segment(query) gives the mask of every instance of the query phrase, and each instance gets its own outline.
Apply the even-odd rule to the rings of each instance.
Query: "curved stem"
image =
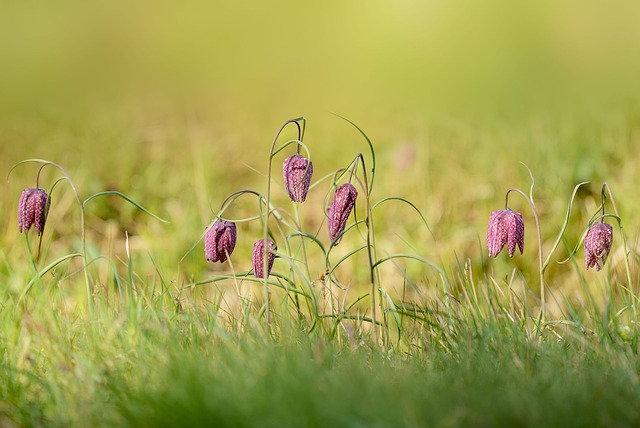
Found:
[[[634,319],[637,319],[637,308],[636,308],[634,287],[632,283],[632,279],[628,257],[628,248],[624,231],[620,215],[611,189],[608,183],[604,181],[602,188],[602,196],[603,214],[604,216],[605,192],[605,188],[609,196],[614,212],[618,219],[618,223],[623,243],[624,259],[628,288],[632,294],[631,298],[632,300],[632,307],[634,315]],[[602,222],[604,222],[604,218],[603,216]]]
[[[36,187],[37,189],[41,188],[39,186],[40,177],[42,170],[48,165],[46,164],[42,164],[39,168],[36,177]]]
[[[540,293],[541,306],[538,324],[538,328],[545,323],[545,285],[543,265],[543,244],[541,234],[541,229],[537,210],[532,200],[524,192],[517,188],[512,188],[507,191],[505,199],[507,209],[508,207],[508,197],[511,192],[519,193],[529,204],[533,213],[536,225],[539,248],[538,254],[539,264],[539,271]]]
[[[361,128],[357,126],[354,122],[336,113],[331,113],[342,119],[351,125],[358,130],[360,134],[364,137],[369,147],[372,158],[371,176],[371,180],[368,184],[368,190],[370,194],[372,191],[375,177],[376,165],[376,158],[374,149],[373,144],[369,138]]]
[[[240,196],[247,194],[252,194],[256,196],[261,200],[265,200],[264,199],[263,195],[255,191],[248,189],[237,191],[232,193],[225,198],[222,203],[219,211],[216,217],[220,217],[232,202]]]
[[[363,155],[359,153],[354,160],[354,166],[351,172],[350,181],[355,171],[356,167],[359,161],[362,167],[362,172],[364,181],[363,186],[365,193],[365,205],[366,217],[364,221],[367,230],[366,241],[367,253],[370,273],[371,299],[371,305],[373,324],[374,329],[378,337],[378,340],[382,342],[385,347],[388,343],[388,335],[386,330],[388,326],[385,312],[382,307],[383,298],[378,269],[375,264],[376,257],[375,250],[375,242],[374,227],[372,217],[372,210],[370,200],[370,193],[373,182],[368,186],[367,171]],[[379,328],[380,326],[376,321],[376,287],[379,294],[379,303],[380,309],[383,319],[382,326],[384,330],[381,332]]]
[[[297,145],[297,152],[295,153],[299,154],[300,152],[301,146],[300,142],[301,143],[304,137],[304,135],[306,128],[306,121],[304,118],[300,118],[299,122],[302,122],[302,128],[300,131],[300,126],[297,120],[296,123],[298,126],[299,132],[298,139],[300,143]]]
[[[565,218],[565,220],[556,240],[545,260],[543,264],[543,273],[545,272],[550,262],[552,256],[558,247],[566,229],[568,225],[573,203],[575,199],[576,195],[578,191],[581,186],[590,183],[588,182],[581,182],[575,186],[572,195],[570,199]]]
[[[44,286],[41,280],[40,274],[37,268],[36,262],[36,258],[34,257],[31,245],[29,238],[29,231],[26,231],[24,235],[25,235],[25,238],[30,258],[31,265],[34,271],[35,277],[37,282],[41,287],[44,291]]]
[[[88,256],[86,244],[85,212],[83,203],[75,186],[70,176],[65,168],[54,162],[46,160],[33,158],[21,161],[12,168],[9,173],[19,165],[29,162],[34,162],[43,164],[38,173],[38,177],[43,167],[49,165],[53,166],[60,170],[67,180],[68,181],[78,203],[80,209],[81,231],[81,240],[83,263],[83,268],[89,313],[93,316],[92,294],[91,285],[88,270]]]
[[[302,136],[302,129],[298,121],[304,121],[304,117],[288,120],[280,127],[273,140],[270,148],[267,169],[267,186],[265,202],[266,208],[266,214],[264,218],[263,239],[263,291],[265,302],[265,309],[267,330],[270,334],[271,315],[269,301],[268,266],[268,257],[269,249],[267,243],[268,237],[270,208],[271,186],[271,177],[273,158],[276,143],[280,135],[286,126],[292,123],[295,124],[298,130],[298,140],[301,140]]]
[[[304,265],[306,269],[306,277],[310,279],[311,275],[309,268],[309,264],[306,246],[304,236],[300,235],[299,238],[302,252],[302,256],[304,260]],[[301,223],[299,214],[298,205],[294,203],[293,205],[294,209],[294,222],[296,225],[298,233],[302,233]],[[297,300],[297,295],[296,297],[296,306],[298,306],[299,319],[301,323],[303,319]],[[293,276],[293,264],[290,269]],[[285,241],[288,242],[288,237],[285,236]],[[307,302],[307,306],[309,306],[309,302]]]

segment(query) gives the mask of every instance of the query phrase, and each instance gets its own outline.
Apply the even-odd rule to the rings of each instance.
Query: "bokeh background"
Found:
[[[124,234],[127,230],[140,274],[153,276],[158,268],[171,278],[189,282],[231,267],[208,267],[198,246],[177,270],[178,261],[200,236],[227,194],[245,187],[264,191],[268,149],[276,130],[285,120],[303,115],[307,120],[306,143],[310,146],[317,178],[347,165],[359,151],[369,157],[364,140],[332,111],[355,121],[375,143],[378,164],[374,197],[404,196],[421,209],[429,225],[428,230],[410,209],[389,205],[376,218],[381,253],[412,250],[453,271],[468,258],[477,269],[484,268],[486,223],[492,210],[503,208],[504,192],[514,186],[529,190],[528,166],[536,179],[535,196],[542,220],[545,249],[551,246],[562,223],[571,191],[579,181],[592,181],[579,193],[569,231],[557,259],[566,256],[565,246],[574,246],[598,204],[601,182],[608,181],[616,196],[632,251],[637,247],[640,122],[640,4],[634,2],[560,1],[401,1],[247,2],[2,2],[0,17],[0,170],[7,174],[13,165],[26,158],[44,158],[65,166],[83,197],[104,189],[123,191],[171,223],[164,226],[119,200],[101,198],[87,208],[89,240],[95,252],[124,258]],[[21,165],[5,181],[0,199],[1,269],[7,281],[16,265],[27,269],[25,245],[16,228],[16,207],[21,189],[34,186],[37,165]],[[61,184],[57,189],[42,252],[50,260],[79,248],[78,208],[68,187]],[[506,276],[515,265],[526,275],[535,275],[537,256],[532,214],[523,200],[515,196],[510,206],[524,214],[528,229],[525,255],[512,261],[500,257],[494,268]],[[326,182],[318,186],[300,212],[309,231],[324,227],[322,206],[330,185]],[[257,224],[241,227],[235,267],[246,270]],[[570,288],[579,282],[574,265],[552,266],[548,279],[553,286]],[[255,209],[255,202],[237,205],[233,214],[241,217]],[[614,246],[611,269],[621,268],[621,247]],[[61,174],[47,168],[41,180],[49,185]],[[427,283],[429,274],[416,269],[414,281]],[[282,188],[276,188],[275,201],[287,202]]]

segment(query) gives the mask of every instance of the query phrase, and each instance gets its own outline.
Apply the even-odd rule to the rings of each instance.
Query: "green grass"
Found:
[[[39,164],[22,164],[11,172],[0,196],[0,426],[390,426],[638,426],[640,397],[639,332],[640,241],[638,144],[640,120],[638,9],[636,5],[594,6],[493,0],[485,4],[439,5],[434,2],[305,5],[279,2],[251,7],[226,3],[179,6],[60,5],[7,7],[0,16],[0,171],[7,173],[24,158],[48,159],[65,167],[82,201],[103,190],[111,193],[88,201],[84,207],[84,246],[81,210],[68,180],[57,183],[38,261],[33,261],[16,224],[17,201],[23,188],[34,186]],[[291,145],[274,157],[270,202],[281,211],[270,214],[269,227],[282,255],[274,264],[267,311],[263,283],[250,275],[252,243],[263,236],[264,224],[258,219],[238,223],[238,242],[229,264],[207,264],[198,240],[228,194],[248,189],[265,194],[269,143],[284,120],[302,115],[308,120],[304,140],[314,163],[314,184],[305,203],[295,207],[287,199],[280,174],[281,161],[295,150]],[[567,226],[545,272],[546,322],[540,324],[540,285],[533,213],[521,195],[511,194],[509,207],[522,213],[526,226],[525,253],[488,259],[485,240],[490,212],[504,208],[504,192],[515,186],[529,193],[530,176],[522,162],[531,169],[545,257],[557,241],[575,185],[590,181],[576,192]],[[599,207],[603,181],[613,190],[623,229],[615,223],[613,249],[602,272],[585,271],[580,238]],[[357,214],[339,246],[329,249],[324,210],[332,194],[333,173],[349,166],[359,153]],[[258,215],[257,197],[247,194],[234,201],[224,216],[244,220]],[[372,140],[376,158],[375,185],[366,206],[363,169],[371,180],[371,149],[357,129],[327,111],[334,111],[357,124]],[[39,180],[47,192],[63,173],[46,166]],[[115,192],[123,193],[170,224],[149,216]],[[297,136],[292,126],[284,131],[278,145]],[[368,209],[388,196],[397,198]],[[377,263],[371,285],[371,260]]]
[[[277,340],[267,338],[259,326],[239,336],[218,325],[212,313],[167,315],[145,310],[124,317],[99,317],[90,324],[52,313],[43,300],[39,314],[50,314],[42,325],[24,313],[22,322],[15,322],[16,338],[3,337],[4,344],[13,339],[4,355],[2,397],[3,423],[25,426],[229,426],[565,426],[635,426],[638,422],[638,356],[635,347],[618,338],[600,339],[587,334],[574,333],[561,340],[551,337],[537,341],[527,337],[517,325],[501,322],[484,322],[481,330],[471,330],[465,321],[451,346],[444,349],[434,341],[425,342],[410,355],[398,352],[382,353],[375,345],[358,338],[342,346],[323,337],[302,335],[292,326],[284,326]]]
[[[174,426],[184,423],[195,426],[211,424],[227,426],[433,426],[556,426],[633,425],[638,423],[637,411],[638,386],[629,380],[627,371],[637,369],[637,359],[629,356],[615,362],[609,361],[593,351],[569,344],[531,345],[520,337],[467,337],[453,354],[433,350],[425,359],[410,360],[398,355],[384,357],[372,350],[343,350],[302,339],[302,343],[273,345],[258,348],[242,343],[216,347],[210,357],[173,355],[167,366],[150,376],[154,381],[117,396],[119,413],[127,423],[137,426]]]

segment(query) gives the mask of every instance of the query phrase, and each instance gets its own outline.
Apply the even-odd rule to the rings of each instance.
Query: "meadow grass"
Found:
[[[365,254],[367,208],[361,193],[342,243],[327,256],[326,226],[320,209],[333,194],[329,182],[313,183],[308,201],[296,208],[301,230],[318,240],[301,246],[275,211],[270,222],[284,257],[276,260],[270,282],[270,319],[267,323],[262,282],[248,275],[251,243],[264,232],[259,221],[239,222],[238,245],[229,265],[207,267],[199,241],[209,220],[197,214],[198,205],[220,206],[225,197],[218,188],[216,201],[202,193],[217,170],[201,169],[188,195],[170,194],[181,174],[164,181],[163,193],[142,180],[137,191],[124,173],[108,195],[89,197],[103,190],[93,181],[109,175],[84,178],[81,167],[68,172],[84,204],[87,267],[84,263],[80,215],[76,198],[65,180],[56,185],[39,259],[33,263],[11,215],[3,219],[6,243],[3,255],[2,325],[3,359],[2,424],[24,426],[159,426],[193,425],[356,426],[635,425],[638,395],[637,264],[635,218],[625,215],[634,200],[626,197],[626,184],[606,163],[600,166],[616,193],[628,244],[626,248],[614,220],[614,247],[602,273],[584,270],[581,250],[561,266],[556,263],[570,255],[598,207],[600,194],[592,184],[577,188],[560,246],[545,273],[547,316],[541,325],[539,276],[532,215],[514,193],[509,204],[523,213],[527,227],[527,247],[522,257],[488,259],[484,240],[489,212],[503,208],[503,197],[482,193],[482,182],[468,187],[436,165],[452,153],[434,148],[428,157],[437,167],[414,171],[406,189],[396,189],[394,177],[405,172],[394,171],[384,144],[376,146],[377,173],[371,204],[398,195],[373,209],[378,275],[374,288],[369,284],[371,270]],[[556,176],[537,175],[533,193],[541,218],[544,255],[552,250],[570,202],[571,188],[553,197],[546,188],[568,172],[562,168]],[[524,166],[511,166],[484,180],[499,180],[497,192],[517,185],[527,192],[531,181]],[[224,215],[246,219],[256,215],[255,196],[242,194]],[[11,173],[11,187],[30,186],[37,164],[24,164]],[[368,163],[373,160],[363,136],[353,128],[345,137]],[[321,148],[311,154],[319,177],[327,175],[327,163],[340,168]],[[133,193],[135,201],[173,222],[165,225],[114,193]],[[288,205],[279,177],[274,173],[272,204]],[[424,192],[439,174],[451,178],[425,199]],[[60,176],[55,168],[46,167],[40,180],[51,184]],[[264,181],[259,160],[249,183]],[[15,213],[15,199],[5,194],[5,212]],[[457,208],[477,200],[462,214],[444,206],[445,200]],[[491,154],[506,163],[513,153],[499,150]],[[519,182],[506,184],[512,167],[518,172]],[[631,287],[625,269],[625,251],[629,252]],[[464,142],[445,133],[443,138],[462,147]],[[218,177],[230,193],[239,189]],[[616,131],[604,120],[601,132]],[[452,196],[443,193],[456,184],[460,186]],[[313,133],[304,140],[313,150]],[[145,175],[160,173],[152,165]]]
[[[383,352],[369,334],[357,335],[342,345],[322,334],[303,335],[289,316],[273,315],[280,328],[276,336],[269,336],[263,322],[255,318],[244,331],[232,331],[211,307],[178,312],[133,302],[127,312],[98,307],[93,319],[80,319],[77,314],[60,312],[61,300],[54,292],[34,292],[30,308],[3,308],[3,351],[2,423],[8,426],[276,426],[540,426],[632,426],[638,423],[638,355],[628,336],[621,337],[614,330],[566,329],[561,339],[555,333],[531,338],[517,322],[510,321],[508,310],[492,319],[448,319],[441,326],[423,327],[414,346],[404,353],[398,346]]]
[[[392,252],[383,248],[399,244],[382,232],[372,244],[380,254],[373,270],[380,269],[373,288],[368,284],[371,270],[361,249],[368,241],[366,204],[361,200],[339,247],[322,246],[324,229],[313,233],[308,248],[285,239],[269,281],[270,306],[265,305],[262,280],[243,272],[237,254],[248,254],[242,233],[260,237],[262,226],[239,223],[239,247],[227,269],[205,272],[201,244],[177,265],[161,264],[152,249],[145,256],[130,236],[101,243],[97,233],[88,228],[85,266],[82,241],[63,239],[61,248],[53,238],[68,228],[55,219],[64,214],[53,205],[40,258],[31,265],[25,244],[21,262],[9,263],[5,252],[2,318],[3,359],[2,424],[24,426],[432,426],[632,426],[638,423],[636,407],[639,398],[636,275],[635,250],[630,250],[631,288],[626,283],[623,242],[618,227],[612,255],[601,273],[585,272],[581,252],[568,260],[572,277],[546,273],[547,316],[541,320],[537,270],[503,258],[486,260],[484,242],[477,243],[476,257],[457,258],[455,264],[429,260],[411,246]],[[385,230],[402,218],[427,235],[434,235],[423,215],[403,198],[382,203],[383,210],[407,210],[381,221]],[[577,225],[572,214],[567,225],[577,241],[561,239],[569,255],[587,224]],[[113,192],[92,198],[84,205],[87,225],[96,225],[91,205],[118,195]],[[51,199],[74,212],[74,197],[68,189]],[[274,210],[270,236],[278,236],[286,221]],[[147,214],[136,221],[151,228],[168,227]],[[567,196],[563,202],[578,211],[594,211]],[[240,205],[238,217],[248,217],[256,204]],[[272,203],[284,203],[284,189],[276,188]],[[543,250],[549,252],[556,237],[545,238]],[[579,283],[569,289],[557,286],[561,280]],[[328,256],[327,249],[342,251],[338,256]],[[64,255],[65,244],[76,252]],[[16,245],[25,238],[14,233]],[[196,244],[201,231],[189,239]]]
[[[496,0],[487,8],[463,1],[466,7],[372,3],[365,13],[354,5],[269,5],[250,10],[231,5],[131,7],[9,8],[0,15],[0,171],[11,171],[0,198],[0,426],[638,426],[640,394],[638,328],[640,205],[637,198],[640,109],[636,7],[576,8],[558,4],[511,6]],[[286,127],[269,154],[273,135],[286,119],[302,114],[308,119],[301,152],[313,160],[314,175],[306,202],[291,204],[279,168],[301,138],[293,126]],[[486,238],[490,212],[504,209],[505,192],[516,186],[508,207],[523,214],[526,238],[523,255],[488,257]],[[52,202],[41,244],[31,230],[27,239],[17,230],[17,204],[22,189],[34,186],[40,162],[17,163],[32,158],[49,160],[66,168],[44,167],[39,180]],[[602,185],[612,189],[605,203],[605,221],[613,226],[613,246],[602,271],[585,270],[582,240],[591,222],[602,214]],[[229,263],[206,263],[201,238],[216,216],[237,220],[237,244]],[[329,242],[325,212],[337,186],[351,180],[359,194],[339,247]],[[279,255],[266,282],[252,275],[252,247],[267,234],[277,242]],[[526,197],[535,203],[542,241],[537,243],[534,216]],[[327,110],[346,116],[359,129]],[[239,196],[224,207],[228,194]]]

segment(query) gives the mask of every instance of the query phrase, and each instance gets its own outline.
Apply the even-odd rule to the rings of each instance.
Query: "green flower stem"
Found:
[[[87,304],[90,315],[93,315],[92,289],[88,271],[89,260],[86,245],[86,235],[85,214],[84,205],[74,184],[70,176],[66,170],[57,163],[41,159],[28,159],[22,161],[15,165],[9,173],[17,166],[29,162],[34,162],[42,164],[38,172],[37,182],[44,166],[50,165],[55,167],[60,170],[69,183],[80,208],[81,232],[81,240],[83,264],[83,269],[87,298]]]
[[[523,196],[523,197],[529,204],[532,210],[535,219],[539,248],[538,247],[539,270],[540,294],[541,307],[537,325],[537,331],[540,332],[540,327],[545,324],[546,312],[546,295],[543,264],[543,250],[542,246],[543,244],[541,234],[541,229],[538,214],[533,199],[518,188],[512,188],[507,191],[505,199],[505,206],[507,205],[510,192],[516,192]]]
[[[295,124],[298,130],[298,140],[300,140],[302,136],[302,129],[299,122],[304,122],[304,117],[287,120],[280,128],[273,139],[269,153],[267,169],[267,186],[265,202],[266,208],[266,214],[264,218],[263,237],[263,270],[264,274],[263,283],[263,292],[265,303],[265,314],[268,333],[270,331],[271,317],[269,299],[268,266],[268,253],[269,251],[267,243],[269,230],[269,223],[271,188],[271,178],[273,159],[277,141],[280,135],[286,126],[290,124]]]
[[[613,194],[608,183],[604,181],[602,188],[602,195],[603,215],[604,213],[604,206],[606,197],[605,194],[605,188],[609,196],[614,212],[618,220],[619,228],[623,243],[624,256],[624,260],[627,279],[628,284],[627,288],[631,294],[632,308],[635,320],[638,320],[636,301],[635,295],[637,294],[634,289],[628,257],[628,248],[625,235],[620,216]]]
[[[35,276],[36,281],[40,286],[44,290],[44,286],[41,280],[40,272],[38,270],[36,263],[36,258],[34,257],[31,245],[29,238],[29,231],[25,231],[25,234],[24,234],[27,247],[29,253],[30,263],[33,269]]]
[[[374,226],[372,216],[372,206],[370,202],[370,193],[373,182],[368,187],[367,171],[364,158],[362,154],[358,154],[355,159],[354,170],[357,166],[358,160],[362,166],[363,182],[363,187],[365,191],[365,203],[366,217],[364,221],[367,230],[366,241],[367,252],[370,274],[372,322],[373,327],[379,341],[385,348],[388,344],[388,327],[387,318],[382,306],[383,298],[383,291],[381,287],[379,271],[375,262],[377,258],[375,250],[375,241]],[[383,318],[382,325],[382,332],[379,325],[376,321],[376,290],[379,294],[379,307]]]

